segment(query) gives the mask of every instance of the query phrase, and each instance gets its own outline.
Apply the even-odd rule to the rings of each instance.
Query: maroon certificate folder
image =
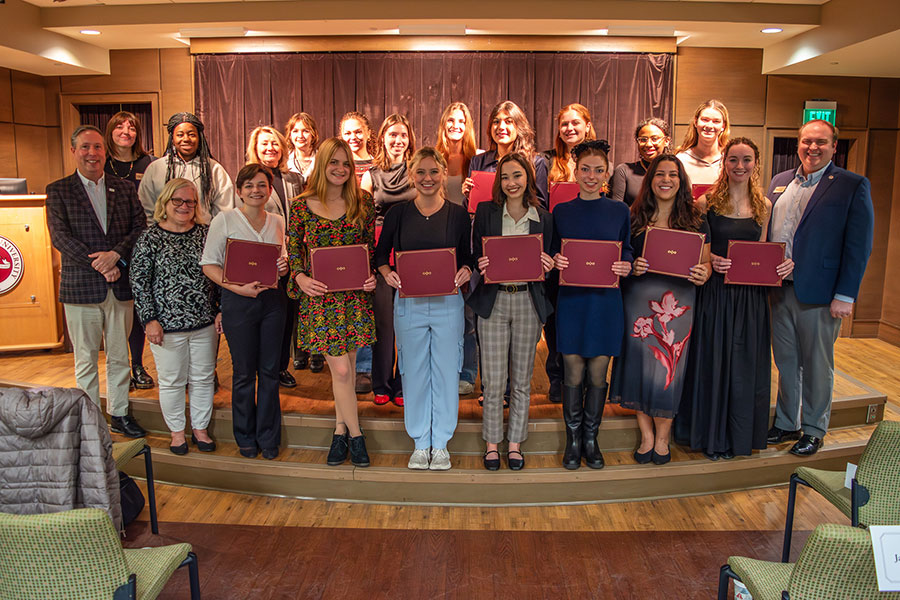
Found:
[[[472,171],[472,177],[474,184],[469,194],[468,205],[468,209],[470,213],[475,213],[478,204],[485,201],[491,201],[494,181],[496,172]]]
[[[484,279],[487,284],[497,283],[541,281],[545,278],[541,261],[541,254],[543,246],[542,234],[530,234],[528,235],[500,236],[487,236],[482,238],[483,255],[490,259],[489,265],[486,270]]]
[[[690,269],[700,262],[704,241],[704,234],[656,227],[647,227],[644,245],[643,256],[649,263],[648,271],[668,275],[685,278],[690,278]]]
[[[693,184],[692,187],[692,196],[695,201],[701,196],[707,192],[712,186],[712,184]]]
[[[611,269],[613,263],[621,260],[621,241],[562,239],[560,253],[568,259],[569,267],[560,271],[560,285],[566,286],[608,288],[619,288],[619,277]]]
[[[362,289],[370,274],[369,254],[367,244],[310,248],[311,274],[312,278],[325,284],[328,288],[328,292],[358,290]]]
[[[776,271],[776,267],[784,261],[785,244],[781,242],[766,242],[729,240],[727,259],[732,259],[732,266],[725,274],[724,280],[726,284],[736,284],[770,286],[782,286],[782,280]]]
[[[401,281],[401,287],[399,291],[401,297],[425,297],[456,294],[457,290],[454,282],[457,269],[455,248],[443,248],[439,249],[397,252],[395,256],[397,271]]]
[[[567,202],[576,198],[580,191],[579,185],[574,182],[551,182],[550,189],[549,209],[551,212],[559,204]]]
[[[276,288],[278,281],[277,259],[281,256],[281,245],[227,238],[226,244],[223,274],[223,282],[241,285],[258,281],[263,287]]]

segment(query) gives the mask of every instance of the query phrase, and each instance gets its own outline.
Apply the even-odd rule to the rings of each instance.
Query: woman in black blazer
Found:
[[[510,409],[507,435],[509,442],[508,462],[511,469],[519,471],[525,464],[519,445],[526,439],[536,344],[540,338],[542,325],[553,310],[553,306],[547,298],[543,281],[487,284],[481,278],[489,264],[489,258],[483,255],[482,238],[487,236],[543,234],[542,264],[545,274],[554,267],[549,252],[553,229],[551,214],[540,207],[532,162],[524,154],[513,152],[502,157],[499,161],[493,189],[493,201],[478,204],[474,221],[473,254],[477,261],[479,272],[467,301],[478,317],[477,325],[482,352],[482,378],[484,389],[483,437],[487,444],[483,465],[489,470],[497,470],[501,466],[498,445],[503,439],[503,397],[508,375],[510,388]]]

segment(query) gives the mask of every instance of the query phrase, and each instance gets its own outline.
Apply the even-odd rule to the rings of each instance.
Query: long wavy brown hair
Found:
[[[526,209],[531,206],[539,206],[540,201],[537,195],[536,180],[535,170],[532,164],[524,154],[517,152],[512,152],[500,158],[497,165],[496,173],[492,190],[492,201],[499,206],[503,206],[507,199],[506,195],[502,190],[501,184],[502,180],[501,174],[503,166],[510,162],[514,162],[520,165],[523,169],[526,175],[526,186],[522,200]]]
[[[437,141],[434,147],[443,156],[446,161],[449,161],[450,148],[451,142],[447,137],[446,126],[447,121],[455,110],[459,110],[463,113],[466,123],[462,141],[462,152],[464,157],[462,168],[462,173],[467,175],[470,159],[477,154],[474,125],[470,111],[466,104],[462,102],[453,102],[446,107],[441,116],[439,126],[437,133]]]
[[[651,224],[658,210],[658,202],[653,192],[651,182],[661,162],[671,162],[675,164],[678,172],[679,186],[669,219],[668,228],[690,231],[699,231],[702,220],[702,215],[695,205],[691,192],[691,185],[680,160],[673,154],[665,153],[654,158],[645,174],[639,194],[631,207],[632,235],[636,235],[642,232]]]
[[[406,128],[408,136],[408,146],[402,159],[406,163],[415,152],[416,148],[416,140],[414,132],[408,120],[405,116],[394,113],[385,118],[379,130],[377,137],[377,147],[373,164],[377,167],[384,171],[388,171],[392,163],[387,153],[384,142],[384,138],[386,133],[389,128],[397,124],[401,124]]]
[[[521,108],[515,103],[509,100],[505,100],[494,106],[487,121],[486,130],[487,136],[490,141],[489,149],[497,151],[498,146],[492,135],[492,126],[499,113],[506,113],[512,120],[516,129],[516,138],[512,145],[511,152],[518,152],[523,154],[532,161],[535,153],[535,132]]]
[[[570,110],[575,111],[586,122],[586,129],[584,141],[588,141],[596,139],[596,134],[592,122],[589,110],[581,104],[577,103],[571,103],[560,110],[556,117],[557,131],[554,147],[555,152],[548,178],[551,182],[567,182],[572,174],[569,169],[568,162],[570,154],[566,144],[562,139],[558,131],[560,123],[564,114]]]
[[[368,215],[369,205],[362,201],[363,193],[354,174],[354,167],[353,154],[348,144],[342,139],[333,137],[325,140],[319,146],[313,170],[308,180],[306,188],[297,199],[303,199],[314,196],[324,202],[329,184],[325,172],[330,161],[338,150],[344,150],[349,163],[350,175],[343,185],[341,195],[346,203],[346,220],[356,226],[365,222]]]
[[[738,137],[730,140],[723,151],[723,163],[727,161],[729,151],[736,145],[746,145],[752,149],[755,157],[755,166],[748,181],[750,202],[754,220],[761,226],[768,216],[768,211],[760,182],[760,153],[758,147],[751,139],[744,137]],[[730,195],[730,182],[723,164],[719,177],[711,189],[706,193],[707,209],[713,210],[720,215],[726,215],[732,212],[734,208]]]

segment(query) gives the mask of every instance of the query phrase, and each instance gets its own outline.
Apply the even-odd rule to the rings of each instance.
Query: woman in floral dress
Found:
[[[636,255],[632,275],[622,282],[625,316],[625,333],[621,353],[614,363],[610,387],[610,401],[635,410],[641,433],[641,443],[633,455],[639,464],[652,462],[661,465],[670,461],[669,438],[673,420],[680,402],[693,319],[692,308],[695,302],[696,288],[709,278],[709,230],[705,219],[693,203],[690,183],[680,162],[673,154],[662,154],[651,162],[638,197],[631,208],[632,244]],[[698,232],[706,236],[700,263],[693,266],[688,279],[647,272],[651,266],[642,255],[647,226]]]
[[[360,190],[355,176],[351,149],[342,139],[330,138],[321,145],[306,189],[292,206],[290,219],[288,251],[292,276],[287,290],[291,298],[301,298],[298,337],[298,345],[301,349],[324,355],[331,374],[335,403],[336,425],[327,463],[332,466],[342,464],[349,454],[353,465],[364,467],[370,464],[359,423],[355,390],[355,365],[357,349],[375,341],[374,317],[371,292],[375,289],[375,277],[371,274],[362,290],[329,292],[325,284],[311,277],[310,248],[359,244],[368,244],[370,265],[374,256],[374,227],[375,213],[371,196]]]

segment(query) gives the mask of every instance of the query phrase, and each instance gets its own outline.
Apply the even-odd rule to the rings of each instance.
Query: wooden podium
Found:
[[[46,219],[45,195],[22,195],[6,196],[0,195],[0,351],[58,348],[63,345],[61,310],[57,297],[59,262],[58,255],[52,247]]]

